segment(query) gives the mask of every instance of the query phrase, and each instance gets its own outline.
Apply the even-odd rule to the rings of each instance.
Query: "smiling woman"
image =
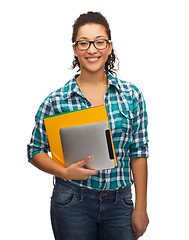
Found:
[[[75,56],[77,57],[80,64],[80,69],[82,72],[86,71],[97,72],[105,69],[105,64],[107,61],[109,55],[111,54],[112,50],[112,42],[108,40],[108,36],[106,32],[105,27],[99,24],[95,24],[89,23],[82,26],[80,27],[77,34],[75,43],[73,46]]]
[[[98,13],[88,12],[87,14],[83,14],[74,22],[72,39],[74,56],[73,68],[79,67],[80,73],[76,75],[61,88],[49,95],[42,103],[36,115],[36,123],[33,132],[30,144],[28,144],[28,156],[29,160],[33,165],[46,172],[54,175],[56,180],[53,193],[51,200],[51,219],[54,235],[56,240],[68,240],[72,239],[93,240],[102,239],[113,240],[117,239],[122,240],[131,240],[138,239],[145,231],[148,224],[148,216],[146,210],[147,172],[148,142],[146,105],[141,91],[131,83],[123,81],[114,76],[115,72],[114,66],[116,61],[116,57],[114,53],[109,25],[105,17]],[[106,169],[99,171],[92,169],[86,169],[85,165],[92,159],[91,156],[66,168],[64,168],[57,164],[49,157],[47,153],[50,149],[47,135],[44,123],[44,117],[48,116],[97,106],[104,104],[106,107],[118,166],[112,169]],[[132,202],[131,185],[135,184],[136,197],[135,210]]]
[[[90,37],[94,37],[97,39],[102,40],[106,39],[107,40],[106,42],[107,44],[111,42],[111,31],[109,25],[107,21],[101,14],[92,12],[88,12],[87,14],[82,14],[75,22],[73,26],[72,43],[73,41],[74,45],[78,46],[77,41],[84,40],[90,40],[86,37],[88,36],[81,36],[81,40],[78,36],[78,32],[82,26],[87,25],[85,24],[90,25],[90,24],[94,25],[94,24],[102,28],[103,29],[101,29],[103,33],[99,35],[99,32],[97,33],[98,35],[96,36],[92,36]],[[115,65],[116,63],[119,69],[119,61],[114,52],[114,50],[112,46],[112,50],[110,55],[109,55],[107,60],[105,64],[105,70],[110,72],[112,74],[116,74]],[[72,67],[74,69],[75,67],[79,67],[79,70],[77,71],[80,71],[80,63],[76,54],[75,56]],[[86,32],[89,33],[91,32]]]

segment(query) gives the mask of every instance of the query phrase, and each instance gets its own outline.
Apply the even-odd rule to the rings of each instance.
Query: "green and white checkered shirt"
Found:
[[[75,181],[71,181],[71,182],[80,186],[87,187],[91,189],[102,190],[113,190],[122,187],[130,186],[133,182],[131,171],[131,158],[136,157],[148,157],[148,144],[147,121],[147,115],[145,102],[141,91],[131,83],[123,81],[113,76],[109,73],[107,73],[108,79],[108,89],[104,97],[104,101],[107,111],[117,160],[118,166],[112,169],[108,169],[99,171],[98,175],[90,176],[87,180]],[[28,157],[29,161],[35,154],[42,152],[48,153],[50,149],[44,123],[44,117],[56,114],[88,108],[92,107],[92,105],[83,95],[80,90],[76,81],[77,74],[73,79],[67,82],[65,86],[51,93],[42,103],[36,115],[35,120],[36,121],[31,140],[28,146]]]

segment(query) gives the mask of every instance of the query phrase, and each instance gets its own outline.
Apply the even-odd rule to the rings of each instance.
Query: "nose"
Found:
[[[88,53],[93,54],[97,52],[97,50],[94,45],[92,42],[88,50]]]

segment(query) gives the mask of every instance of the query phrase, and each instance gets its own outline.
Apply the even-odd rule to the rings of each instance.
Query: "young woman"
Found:
[[[140,90],[132,84],[121,80],[114,76],[114,65],[116,61],[108,22],[100,13],[88,12],[89,13],[80,15],[73,25],[73,33],[72,40],[75,57],[73,63],[73,68],[79,67],[80,73],[74,77],[61,88],[48,96],[41,105],[36,115],[36,124],[33,131],[31,141],[28,145],[28,157],[30,162],[35,166],[43,171],[54,175],[56,180],[51,201],[51,219],[54,235],[56,240],[98,240],[102,239],[113,240],[125,240],[138,239],[145,231],[149,222],[146,210],[147,200],[147,161],[148,153],[147,116],[144,98]],[[84,168],[85,164],[91,160],[91,156],[66,168],[61,167],[50,158],[47,153],[50,150],[43,120],[45,116],[50,115],[97,106],[102,104],[106,105],[118,166],[112,169],[107,169],[99,171]],[[133,206],[131,191],[131,186],[134,182],[135,186],[135,193],[136,197],[135,206]]]

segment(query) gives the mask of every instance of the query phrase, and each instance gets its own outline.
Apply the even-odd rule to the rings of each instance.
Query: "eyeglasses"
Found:
[[[94,47],[99,50],[102,50],[107,48],[108,43],[112,42],[110,40],[100,39],[99,40],[91,41],[83,40],[74,42],[74,45],[80,50],[88,50],[90,47],[93,42]]]

